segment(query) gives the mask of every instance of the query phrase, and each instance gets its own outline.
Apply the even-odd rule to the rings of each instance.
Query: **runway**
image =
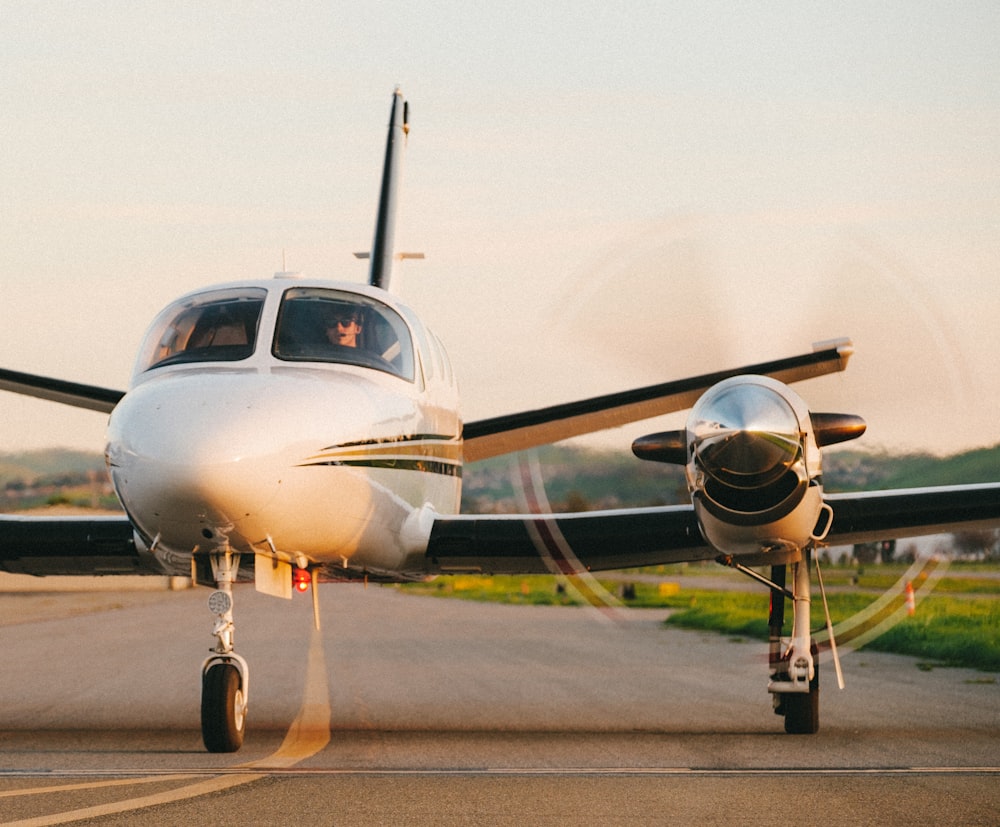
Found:
[[[205,754],[200,740],[198,669],[212,642],[208,590],[90,595],[2,595],[0,636],[5,665],[0,674],[0,822],[25,824],[164,824],[401,823],[416,824],[594,823],[761,824],[792,817],[816,824],[997,824],[1000,820],[1000,689],[992,676],[966,670],[920,669],[915,659],[861,652],[845,658],[846,691],[837,691],[831,669],[825,670],[819,735],[786,737],[767,697],[763,644],[662,628],[663,611],[624,610],[612,616],[584,608],[498,606],[409,596],[384,587],[321,586],[323,632],[314,634],[308,597],[287,603],[241,588],[236,595],[237,648],[252,665],[247,742],[238,754]]]

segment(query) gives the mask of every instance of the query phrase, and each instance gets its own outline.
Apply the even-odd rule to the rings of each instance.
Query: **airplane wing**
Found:
[[[564,514],[464,515],[441,517],[434,522],[426,554],[428,573],[542,573],[603,570],[713,559],[718,553],[703,541],[691,505]],[[0,571],[38,575],[67,575],[164,574],[152,559],[136,551],[131,524],[123,517],[64,518],[0,516]],[[834,521],[825,543],[837,545],[995,527],[1000,519],[1000,483],[826,495],[825,499],[834,509]]]
[[[713,559],[719,554],[702,539],[691,505],[562,514],[476,515],[441,517],[434,522],[427,551],[428,571],[435,573],[479,572],[492,574],[594,571]],[[983,528],[995,528],[1000,520],[1000,482],[990,484],[826,495],[825,499],[834,510],[833,525],[824,542],[828,545],[842,545]]]
[[[466,515],[442,517],[435,520],[426,554],[429,572],[438,573],[481,572],[490,574],[511,573],[546,573],[625,568],[664,563],[712,559],[719,554],[702,539],[691,505],[562,514]]]
[[[82,384],[4,369],[0,369],[0,389],[86,409],[110,413],[124,395],[123,391]]]
[[[699,376],[545,408],[466,423],[463,429],[465,460],[471,462],[546,444],[689,408],[702,393],[717,382],[735,375],[752,374],[769,375],[787,384],[844,370],[853,351],[850,341],[843,339],[815,344],[812,353]],[[123,391],[78,383],[0,368],[0,389],[81,408],[110,413],[124,395]]]
[[[126,517],[59,518],[0,515],[0,571],[40,575],[164,574],[152,559],[141,558],[133,542],[133,528]],[[4,369],[0,369],[0,389],[99,412],[110,413],[124,395],[121,391]]]
[[[556,406],[466,423],[463,430],[465,462],[472,462],[523,450],[665,414],[690,408],[706,390],[724,379],[745,374],[767,375],[787,384],[844,370],[853,351],[850,340],[842,339],[815,344],[811,353],[622,392]]]
[[[125,516],[75,518],[71,517],[30,517],[0,515],[0,571],[42,576],[51,575],[161,575],[165,573],[150,556],[140,555],[133,541],[133,528]]]
[[[964,485],[824,495],[824,499],[833,508],[833,523],[825,542],[830,545],[851,544],[951,532],[996,528],[1000,519],[1000,482],[974,485]]]

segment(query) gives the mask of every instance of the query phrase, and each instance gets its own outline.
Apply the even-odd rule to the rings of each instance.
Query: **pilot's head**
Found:
[[[358,337],[362,329],[361,316],[358,308],[346,305],[336,307],[328,313],[326,334],[330,343],[345,347],[358,347]]]

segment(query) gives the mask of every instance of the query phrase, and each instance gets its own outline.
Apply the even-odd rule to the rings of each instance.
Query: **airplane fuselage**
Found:
[[[432,513],[454,513],[458,510],[462,467],[461,428],[455,380],[442,345],[409,310],[384,291],[363,285],[280,278],[211,288],[187,295],[168,307],[152,325],[140,353],[129,391],[114,410],[109,422],[106,456],[115,488],[143,543],[169,571],[189,571],[191,553],[231,550],[336,570],[346,577],[420,572]],[[345,312],[360,315],[361,340],[351,349],[336,343],[337,325],[343,332]]]

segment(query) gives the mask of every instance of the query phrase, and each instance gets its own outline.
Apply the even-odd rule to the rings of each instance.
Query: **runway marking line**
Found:
[[[329,743],[331,735],[330,729],[331,713],[327,675],[321,634],[313,628],[307,660],[305,688],[302,704],[283,741],[276,752],[265,758],[238,766],[242,768],[277,768],[290,767],[318,753]]]
[[[172,771],[159,776],[123,777],[101,782],[91,782],[4,791],[0,791],[0,798],[27,796],[55,792],[62,792],[87,789],[95,789],[103,787],[121,786],[180,780],[192,777],[190,773],[180,773]],[[6,772],[0,771],[0,779],[7,777],[69,777],[47,771],[38,771],[24,772],[14,771]],[[90,773],[74,772],[71,777],[89,777]],[[119,776],[123,773],[107,773]]]
[[[352,776],[361,777],[384,776],[537,776],[547,775],[588,776],[640,775],[657,776],[728,776],[853,775],[959,775],[963,774],[1000,775],[1000,766],[932,767],[733,768],[662,767],[485,767],[451,768],[334,768],[270,767],[249,768],[238,766],[232,768],[176,770],[62,770],[56,771],[26,770],[0,771],[0,778],[35,777],[68,778],[116,776],[114,780],[0,792],[0,797],[6,797],[56,791],[179,780],[199,776],[276,777],[289,776]]]
[[[4,823],[4,827],[45,827],[151,807],[198,797],[256,781],[275,770],[287,770],[322,750],[330,740],[330,719],[331,713],[322,638],[314,628],[311,636],[306,672],[306,683],[302,705],[278,750],[268,757],[221,770],[213,769],[198,771],[198,775],[210,775],[214,777],[168,791],[75,810]],[[165,774],[149,775],[137,772],[132,779],[11,791],[4,795],[33,795],[61,790],[87,789],[190,778],[192,774],[170,771]],[[12,777],[14,773],[0,773],[0,777]],[[77,770],[75,777],[88,774]]]
[[[948,767],[723,769],[671,767],[665,768],[552,768],[390,769],[338,769],[278,767],[249,770],[236,767],[226,770],[211,770],[217,777],[164,793],[52,815],[4,823],[4,827],[41,827],[144,808],[197,797],[237,786],[270,776],[411,777],[531,777],[535,776],[674,777],[798,776],[931,775],[1000,775],[1000,767]],[[162,781],[199,774],[205,774],[205,770],[192,770],[187,774],[153,771],[142,777],[95,784],[79,784],[12,792],[19,794],[93,788],[107,785]],[[61,771],[66,776],[113,774],[113,770],[67,772]],[[16,777],[20,773],[12,772],[0,776]]]

